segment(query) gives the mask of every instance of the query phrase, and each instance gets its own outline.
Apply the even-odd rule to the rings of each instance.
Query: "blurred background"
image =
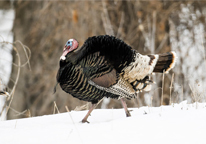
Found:
[[[59,65],[59,57],[61,56],[64,45],[68,39],[73,38],[78,39],[80,46],[89,36],[100,35],[113,35],[123,40],[135,49],[142,54],[161,53],[171,51],[176,51],[178,59],[175,68],[167,75],[157,74],[151,77],[156,82],[153,86],[151,91],[146,93],[140,93],[137,98],[127,102],[128,107],[155,106],[166,105],[173,103],[178,103],[186,99],[188,103],[199,102],[205,102],[206,76],[205,71],[206,67],[205,52],[205,47],[206,1],[189,0],[185,1],[167,0],[134,0],[130,1],[120,0],[87,0],[83,1],[79,0],[65,1],[33,1],[12,0],[8,1],[0,1],[0,90],[9,92],[6,94],[0,94],[0,115],[7,115],[7,119],[13,119],[25,117],[46,115],[56,113],[58,107],[59,113],[66,112],[65,105],[71,110],[81,110],[86,109],[90,106],[85,102],[79,100],[62,91],[58,85],[57,92],[53,95],[53,89],[56,82],[56,76]],[[122,108],[120,101],[108,99],[104,99],[97,108]],[[80,106],[87,105],[84,107]]]

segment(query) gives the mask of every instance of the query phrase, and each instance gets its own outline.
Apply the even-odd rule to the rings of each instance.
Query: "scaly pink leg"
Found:
[[[127,105],[124,99],[124,98],[119,99],[121,100],[122,106],[123,106],[127,117],[130,117],[131,115],[128,109],[127,110]]]
[[[97,104],[92,104],[92,106],[89,110],[85,117],[82,119],[82,123],[86,123],[85,122],[89,123],[87,120],[91,112],[96,108]]]

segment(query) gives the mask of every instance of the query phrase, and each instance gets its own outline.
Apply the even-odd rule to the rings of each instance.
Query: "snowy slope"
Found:
[[[80,112],[73,111],[69,113],[65,113],[31,118],[6,121],[0,121],[0,143],[3,144],[51,144],[123,144],[149,144],[153,143],[166,144],[206,144],[206,103],[202,104],[198,103],[197,108],[195,104],[187,104],[185,102],[171,106],[164,106],[156,108],[150,107],[133,108],[131,113],[132,117],[126,119],[123,109],[104,109],[94,110],[92,114],[89,118],[90,124],[83,124],[79,122],[88,111],[78,111]]]

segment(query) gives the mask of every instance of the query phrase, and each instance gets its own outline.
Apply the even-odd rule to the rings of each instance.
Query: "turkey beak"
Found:
[[[66,46],[65,44],[63,51],[67,50],[66,49]]]
[[[63,50],[63,53],[61,57],[60,56],[60,60],[66,60],[66,56],[69,51],[69,50],[70,49],[65,46]]]

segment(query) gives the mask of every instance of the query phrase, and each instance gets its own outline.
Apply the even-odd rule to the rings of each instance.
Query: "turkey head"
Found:
[[[60,60],[66,60],[66,58],[67,54],[77,49],[78,47],[78,42],[74,39],[69,39],[66,43],[64,47],[62,57],[61,55]]]

